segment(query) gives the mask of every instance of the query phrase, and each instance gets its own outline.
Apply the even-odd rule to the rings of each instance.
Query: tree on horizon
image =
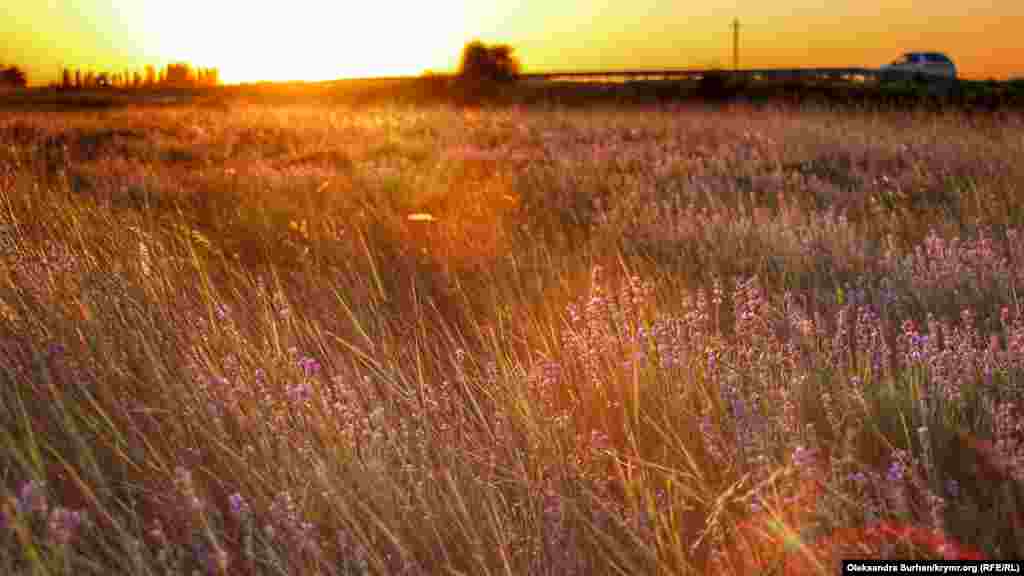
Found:
[[[520,74],[520,64],[517,58],[512,54],[514,49],[510,45],[502,44],[489,46],[478,40],[474,40],[464,47],[458,74],[462,77],[476,80],[495,81],[508,81],[513,80]]]
[[[0,85],[22,88],[27,86],[28,75],[21,67],[14,65],[9,66],[0,66]]]

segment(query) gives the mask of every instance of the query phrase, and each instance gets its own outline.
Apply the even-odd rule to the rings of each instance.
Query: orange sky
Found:
[[[27,69],[34,84],[55,80],[62,65],[112,72],[181,60],[200,66],[219,67],[224,82],[268,80],[318,80],[348,77],[415,75],[427,69],[450,70],[456,67],[461,47],[472,38],[512,44],[527,71],[595,69],[732,66],[731,20],[740,17],[740,66],[747,68],[794,67],[875,67],[909,50],[937,50],[949,53],[964,78],[1024,77],[1024,2],[1014,0],[842,0],[825,4],[818,0],[707,0],[704,4],[672,0],[591,1],[523,0],[508,3],[473,0],[374,0],[356,3],[321,0],[291,0],[279,3],[242,0],[37,0],[7,2],[6,17],[0,20],[0,64],[18,63]]]

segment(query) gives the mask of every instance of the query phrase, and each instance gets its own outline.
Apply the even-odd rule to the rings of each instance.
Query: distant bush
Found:
[[[489,46],[475,39],[464,47],[459,68],[454,82],[452,95],[456,101],[463,104],[476,105],[492,99],[500,94],[504,85],[518,79],[520,68],[519,60],[512,55],[513,49],[507,45],[497,45]]]
[[[697,94],[702,98],[710,100],[723,100],[735,95],[737,91],[737,84],[731,80],[729,73],[723,70],[711,70],[706,74],[702,75],[697,85]]]
[[[0,86],[15,87],[23,87],[27,86],[27,75],[24,70],[16,66],[9,66],[0,70]]]
[[[477,40],[466,45],[463,51],[458,74],[461,78],[474,80],[495,81],[509,81],[514,80],[518,77],[520,70],[520,64],[517,58],[512,54],[513,48],[507,45],[500,45],[488,46]]]

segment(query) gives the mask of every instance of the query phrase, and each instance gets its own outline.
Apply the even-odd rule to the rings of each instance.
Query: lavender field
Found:
[[[839,558],[1022,558],[1024,547],[1024,115],[834,110],[776,105],[514,106],[510,107],[234,103],[0,114],[0,571],[14,574],[835,574]]]

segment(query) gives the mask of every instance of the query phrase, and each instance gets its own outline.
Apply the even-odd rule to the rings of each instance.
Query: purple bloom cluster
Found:
[[[83,521],[83,513],[80,511],[70,510],[63,507],[56,507],[51,512],[47,525],[49,534],[52,541],[60,545],[66,545],[72,541]]]
[[[87,518],[84,511],[68,509],[62,506],[51,506],[47,496],[45,483],[37,480],[23,482],[14,501],[13,512],[20,521],[24,522],[33,517],[45,519],[45,537],[48,542],[58,546],[66,546],[74,540]],[[8,517],[6,512],[0,508],[0,530],[7,528],[14,519]]]
[[[229,511],[234,518],[239,519],[249,516],[251,512],[250,506],[243,496],[239,493],[235,492],[228,497]]]
[[[313,524],[303,520],[298,506],[290,492],[284,491],[277,495],[269,509],[270,523],[265,531],[269,534],[279,534],[290,547],[302,553],[309,553],[315,556],[319,555],[320,549]]]
[[[32,480],[23,483],[18,493],[16,508],[18,515],[35,513],[44,514],[48,511],[48,502],[44,483],[37,480]]]

